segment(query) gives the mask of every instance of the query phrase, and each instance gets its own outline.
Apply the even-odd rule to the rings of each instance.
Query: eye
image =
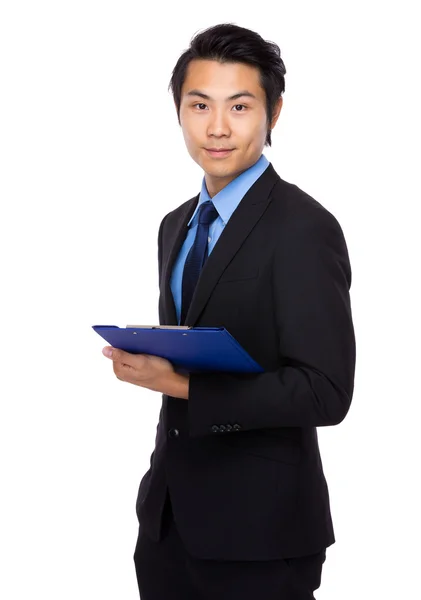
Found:
[[[202,103],[197,103],[192,106],[194,107],[206,107],[206,104]],[[247,109],[246,105],[238,104],[233,106],[236,108],[238,107],[242,107],[243,109]],[[234,112],[244,112],[244,110],[237,110]],[[199,111],[202,111],[202,109],[199,109]]]

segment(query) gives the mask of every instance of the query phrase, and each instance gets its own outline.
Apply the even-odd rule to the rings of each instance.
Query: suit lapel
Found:
[[[270,201],[270,192],[280,178],[270,163],[267,168],[251,187],[242,199],[226,225],[207,260],[201,272],[186,318],[186,325],[195,326],[210,297],[213,290],[222,274],[265,211]],[[170,285],[170,280],[173,267],[187,234],[187,225],[198,203],[199,194],[185,206],[173,228],[173,239],[168,241],[171,250],[169,254],[163,271],[164,291],[164,303],[165,325],[177,325],[176,311]]]
[[[177,221],[168,235],[171,236],[166,242],[171,249],[164,264],[162,276],[164,284],[163,291],[164,317],[165,319],[163,324],[168,325],[178,325],[176,313],[176,309],[170,284],[172,271],[176,260],[187,235],[187,225],[190,219],[193,214],[199,200],[200,192],[196,197],[192,198],[184,207],[183,211],[179,215]]]

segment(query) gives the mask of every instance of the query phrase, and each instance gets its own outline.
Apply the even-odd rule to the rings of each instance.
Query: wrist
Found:
[[[171,392],[167,395],[177,398],[186,399],[187,401],[189,394],[189,375],[185,375],[175,372],[174,371],[171,386]]]

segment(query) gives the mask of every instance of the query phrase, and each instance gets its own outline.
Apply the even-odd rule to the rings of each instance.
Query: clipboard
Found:
[[[206,372],[217,371],[247,373],[261,373],[265,371],[224,327],[208,327],[127,325],[124,329],[114,325],[95,325],[91,327],[113,347],[132,353],[143,353],[163,357],[173,364],[177,371],[194,372]]]

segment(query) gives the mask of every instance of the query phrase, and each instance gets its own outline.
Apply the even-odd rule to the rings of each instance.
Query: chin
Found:
[[[227,166],[222,166],[222,164],[219,168],[212,165],[204,165],[203,168],[206,173],[211,176],[216,177],[226,177],[231,176],[237,173],[237,169]]]

